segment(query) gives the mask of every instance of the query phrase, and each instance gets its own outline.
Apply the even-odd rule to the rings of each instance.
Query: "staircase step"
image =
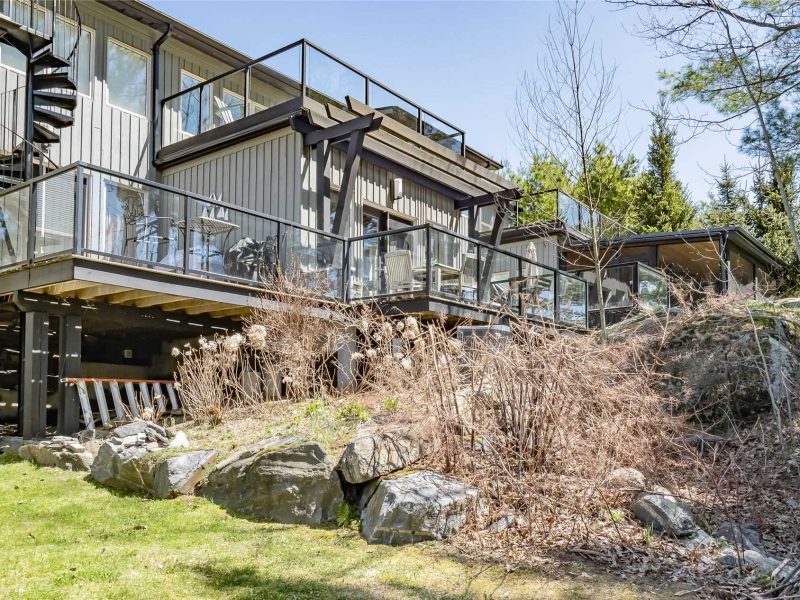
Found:
[[[74,117],[36,106],[33,111],[35,123],[43,123],[58,129],[71,126],[74,122]]]
[[[27,56],[31,56],[51,44],[51,38],[27,26],[19,24],[0,12],[0,30],[4,30],[4,41],[18,49]]]
[[[73,91],[77,91],[77,86],[67,73],[38,73],[33,75],[33,88],[35,91],[51,89],[64,89]]]
[[[15,177],[13,176],[21,177],[24,172],[24,165],[21,163],[14,163],[16,164],[0,165],[0,176],[8,176]]]
[[[76,94],[66,94],[58,92],[46,91],[36,91],[33,93],[35,106],[53,106],[69,110],[73,110],[76,108],[78,100]]]
[[[34,137],[33,141],[39,143],[58,143],[60,140],[60,136],[39,124],[34,122]]]
[[[32,58],[32,63],[36,69],[63,68],[70,67],[71,63],[67,60],[56,55],[49,49]]]

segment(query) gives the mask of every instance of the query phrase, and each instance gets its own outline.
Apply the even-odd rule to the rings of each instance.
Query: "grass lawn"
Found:
[[[636,598],[657,596],[605,575],[586,573],[581,564],[556,573],[506,572],[499,567],[471,563],[448,553],[447,545],[426,544],[396,548],[367,545],[354,530],[259,523],[232,516],[204,499],[151,500],[108,490],[92,483],[86,475],[39,467],[4,455],[0,457],[0,545],[4,554],[0,566],[0,597],[5,598],[151,598],[320,599],[347,598],[376,599],[413,598]]]

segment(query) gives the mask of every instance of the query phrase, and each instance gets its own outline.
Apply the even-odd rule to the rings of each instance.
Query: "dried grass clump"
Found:
[[[598,516],[611,510],[617,499],[604,481],[615,467],[634,467],[657,480],[674,464],[674,433],[682,429],[681,419],[673,418],[670,403],[653,391],[652,374],[640,361],[641,350],[635,341],[615,344],[538,323],[522,323],[506,338],[473,339],[464,344],[454,344],[452,338],[440,328],[429,328],[426,365],[433,373],[428,385],[427,402],[438,409],[435,420],[441,448],[435,465],[479,487],[489,508],[478,524],[480,530],[503,514],[517,515],[516,533],[541,548],[570,546],[608,529]]]

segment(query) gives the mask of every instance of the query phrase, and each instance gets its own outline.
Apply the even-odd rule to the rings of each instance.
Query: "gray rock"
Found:
[[[646,481],[644,475],[636,469],[627,467],[614,469],[609,475],[606,480],[609,486],[615,489],[639,492],[646,489]]]
[[[354,484],[362,483],[391,473],[402,469],[420,459],[425,454],[425,445],[418,428],[414,427],[405,427],[400,429],[360,436],[348,444],[343,453],[338,466],[344,480]]]
[[[302,441],[295,437],[267,439],[230,457],[209,474],[207,483],[201,488],[201,494],[227,509],[251,517],[283,523],[314,525],[334,520],[343,500],[343,494],[338,476],[325,452],[316,442]]]
[[[118,427],[113,430],[113,435],[118,438],[123,439],[132,436],[136,436],[144,433],[150,424],[146,421],[140,421],[135,421]]]
[[[692,514],[670,494],[646,492],[640,495],[633,504],[632,510],[637,519],[646,526],[651,526],[654,530],[678,537],[692,535],[698,528]]]
[[[742,550],[752,550],[763,553],[764,549],[761,543],[761,537],[754,525],[748,524],[738,524],[726,522],[720,526],[716,532],[716,536],[723,539],[732,545]]]
[[[770,575],[781,565],[781,561],[769,557],[755,550],[745,550],[741,555],[741,561],[743,565],[755,567],[761,574]],[[721,565],[734,568],[740,566],[739,556],[733,548],[728,548],[717,558],[717,562]]]
[[[439,540],[450,537],[458,531],[477,508],[478,502],[478,490],[430,471],[422,471],[390,480],[382,480],[362,514],[362,534],[368,543],[402,544],[434,539]]]
[[[172,439],[169,443],[168,448],[189,448],[189,443],[188,439],[186,435],[183,431],[178,431],[176,435]]]
[[[18,450],[18,454],[22,459],[34,462],[42,466],[59,468],[67,470],[80,471],[89,471],[95,457],[83,446],[78,442],[77,438],[58,436],[51,440],[47,440],[35,443],[23,443]]]
[[[716,539],[703,530],[698,528],[694,535],[687,539],[685,542],[686,547],[692,550],[702,547],[711,547],[716,543]]]
[[[493,533],[498,533],[514,526],[522,527],[526,527],[528,523],[527,519],[523,515],[515,514],[507,514],[491,524],[488,529]]]
[[[31,443],[37,440],[25,440],[20,436],[2,436],[0,439],[0,453],[7,453],[17,455],[19,454],[19,450],[22,445]]]
[[[120,489],[150,493],[153,488],[153,471],[156,461],[152,459],[151,453],[141,446],[128,447],[109,441],[101,446],[91,468],[91,475],[95,480],[104,485]]]
[[[153,484],[152,495],[157,498],[168,498],[191,493],[202,478],[206,468],[217,455],[216,451],[193,451],[176,456],[169,457],[158,462],[153,470]]]

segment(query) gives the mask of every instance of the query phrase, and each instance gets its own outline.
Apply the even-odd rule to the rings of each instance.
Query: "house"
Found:
[[[514,187],[495,162],[468,145],[464,131],[304,38],[253,59],[138,1],[87,0],[83,1],[1,0],[0,5],[0,312],[0,418],[29,437],[55,429],[70,433],[93,421],[97,410],[104,422],[112,415],[97,402],[110,393],[118,410],[121,392],[160,396],[174,369],[170,348],[202,335],[229,330],[261,300],[260,287],[279,267],[296,283],[348,302],[375,302],[384,310],[479,323],[508,307],[570,326],[586,326],[586,282],[573,274],[500,250],[491,242],[468,237],[469,207]]]

